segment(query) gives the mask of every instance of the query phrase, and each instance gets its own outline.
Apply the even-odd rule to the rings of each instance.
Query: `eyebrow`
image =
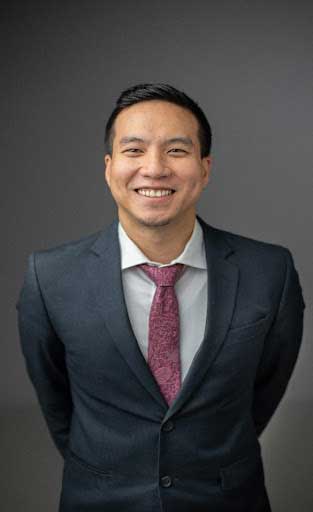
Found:
[[[173,138],[167,139],[166,142],[170,144],[173,143],[181,143],[187,146],[193,146],[193,144],[192,140],[188,137],[175,137]]]
[[[165,144],[180,143],[190,147],[194,145],[190,137],[173,137],[173,138],[167,139],[165,140]],[[122,145],[125,145],[132,142],[143,143],[148,142],[147,140],[139,137],[133,136],[126,136],[121,138],[119,142],[121,146]]]
[[[125,145],[132,142],[145,142],[145,140],[141,138],[133,136],[124,136],[126,137],[122,137],[119,142],[121,146],[122,145]]]

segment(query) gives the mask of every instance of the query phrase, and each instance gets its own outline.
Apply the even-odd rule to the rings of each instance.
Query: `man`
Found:
[[[105,178],[118,208],[118,218],[109,227],[80,240],[31,254],[25,279],[17,305],[21,344],[28,370],[53,439],[65,461],[59,511],[64,512],[128,511],[145,512],[267,512],[271,510],[266,490],[259,438],[283,396],[298,356],[302,335],[304,300],[291,253],[287,248],[251,239],[213,227],[196,214],[196,204],[211,175],[211,132],[209,123],[199,106],[185,94],[166,84],[139,84],[122,93],[106,126]]]

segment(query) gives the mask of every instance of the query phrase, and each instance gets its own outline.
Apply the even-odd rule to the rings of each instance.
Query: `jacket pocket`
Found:
[[[69,449],[68,452],[66,460],[66,465],[70,465],[74,464],[77,467],[84,470],[96,475],[103,477],[108,478],[112,477],[112,472],[109,470],[105,470],[101,468],[91,465],[82,459]]]
[[[260,475],[263,479],[263,466],[262,459],[260,454],[253,453],[253,454],[240,459],[231,464],[220,469],[221,483],[222,489],[227,490],[235,489],[241,486],[246,482]]]
[[[260,319],[255,322],[241,325],[239,326],[231,327],[228,331],[227,337],[231,337],[232,342],[238,342],[253,338],[265,333],[269,325],[268,319],[270,315],[266,315]]]

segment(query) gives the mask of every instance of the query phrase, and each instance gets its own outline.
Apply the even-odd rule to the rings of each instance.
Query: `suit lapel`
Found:
[[[157,402],[166,410],[167,405],[149,368],[138,346],[138,343],[131,326],[124,297],[121,270],[121,259],[118,235],[118,220],[115,220],[107,229],[102,232],[91,248],[90,261],[88,267],[88,276],[91,287],[96,296],[96,302],[99,308],[99,313],[102,317],[106,327],[115,343],[121,355],[127,363],[130,369]]]
[[[88,276],[90,284],[96,296],[96,301],[99,307],[99,312],[121,355],[128,364],[130,369],[137,377],[153,398],[166,412],[165,420],[177,411],[187,401],[191,394],[200,383],[221,348],[229,326],[234,308],[237,291],[239,268],[226,259],[233,251],[222,235],[220,231],[205,223],[201,218],[197,216],[203,230],[208,270],[208,305],[204,339],[194,359],[177,397],[169,409],[150,370],[139,348],[129,320],[123,290],[121,271],[121,259],[118,235],[118,220],[114,221],[110,226],[101,233],[91,248],[90,261],[88,267]]]
[[[168,410],[164,420],[173,415],[187,400],[201,382],[222,347],[232,316],[236,300],[239,274],[239,270],[237,266],[226,259],[233,251],[222,235],[221,231],[214,228],[206,223],[197,215],[197,218],[202,226],[206,253],[208,276],[207,316],[204,337],[199,349],[193,360],[188,372],[184,380],[180,391],[172,405]]]

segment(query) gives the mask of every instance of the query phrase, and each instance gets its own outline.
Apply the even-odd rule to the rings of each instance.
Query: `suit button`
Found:
[[[162,427],[162,430],[166,432],[169,432],[173,430],[174,428],[174,424],[173,422],[169,420],[170,421],[165,422]]]
[[[161,477],[161,486],[165,488],[167,488],[171,486],[172,484],[172,480],[170,476],[166,475],[166,476]]]

